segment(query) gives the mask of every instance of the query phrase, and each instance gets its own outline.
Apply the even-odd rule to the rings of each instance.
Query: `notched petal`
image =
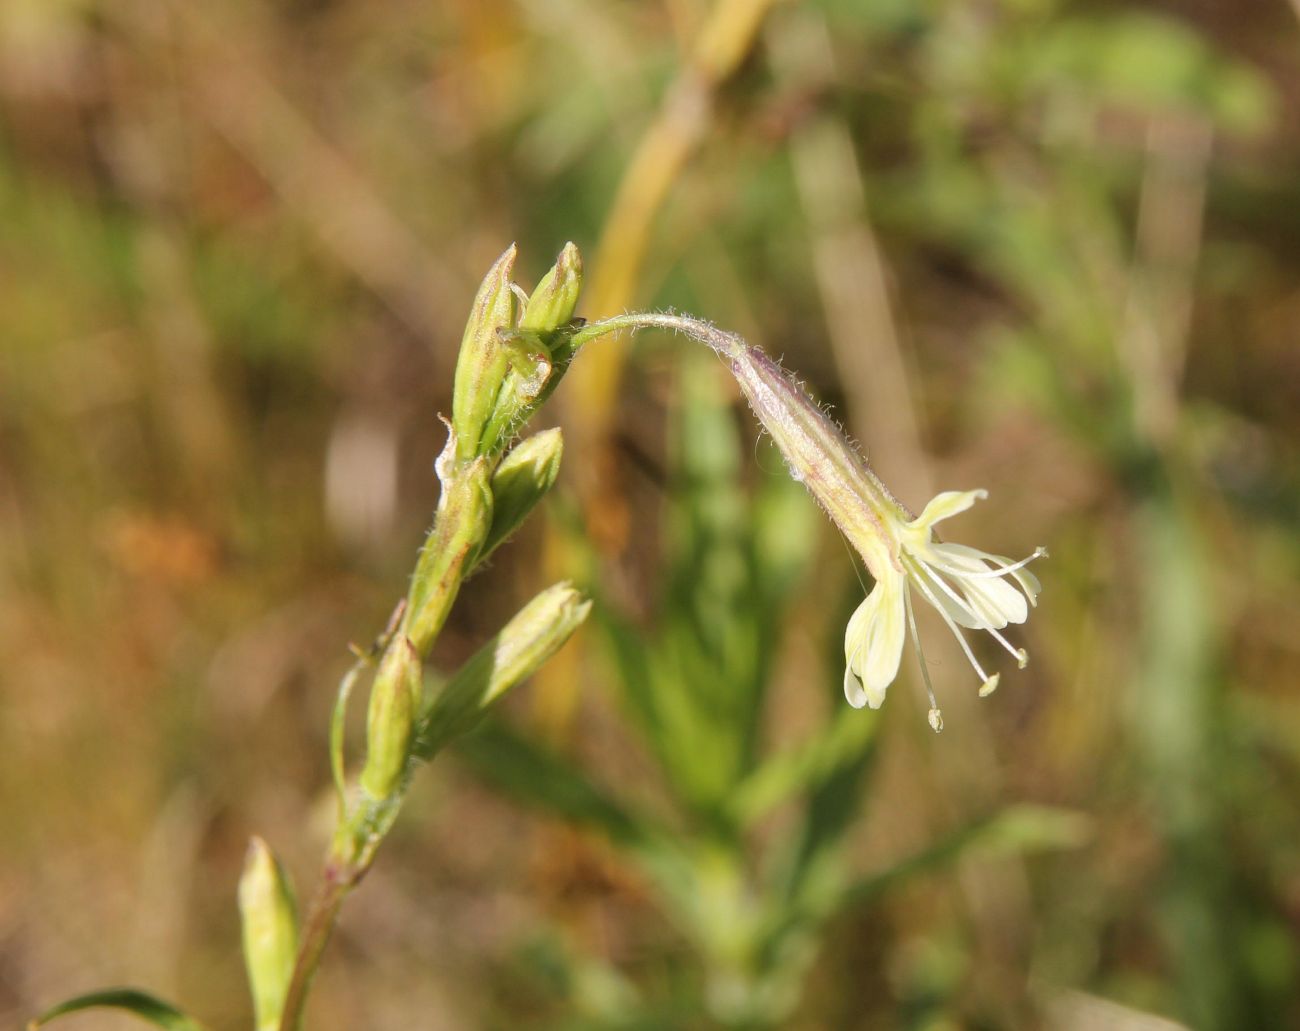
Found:
[[[846,667],[843,682],[845,696],[850,706],[856,709],[862,708],[867,704],[868,698],[860,680],[850,667]]]
[[[882,704],[887,689],[898,674],[904,638],[904,583],[902,577],[890,575],[879,581],[851,618],[846,630],[845,647],[847,669],[845,683],[846,695],[852,705],[857,692],[850,694],[850,676],[859,683],[867,704],[876,709]]]
[[[962,589],[973,610],[995,628],[1001,629],[1009,623],[1024,623],[1028,615],[1028,604],[1023,594],[1006,581],[998,579],[967,579],[961,582]]]
[[[927,532],[934,524],[964,512],[973,506],[975,501],[987,498],[987,491],[980,489],[962,492],[954,491],[942,492],[931,500],[918,518],[908,524],[909,528]]]
[[[955,581],[974,614],[996,628],[1001,629],[1009,623],[1022,623],[1027,619],[1028,607],[1025,596],[1002,577],[987,575],[1003,564],[997,557],[974,548],[957,544],[940,543],[931,545],[928,551],[938,567]]]

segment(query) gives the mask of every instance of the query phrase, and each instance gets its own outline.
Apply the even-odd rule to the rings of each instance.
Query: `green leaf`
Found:
[[[1091,835],[1091,823],[1087,817],[1076,812],[1058,808],[1025,804],[1010,806],[961,828],[927,849],[906,858],[887,869],[854,882],[843,891],[838,909],[873,900],[889,888],[911,877],[944,867],[963,857],[996,858],[1001,856],[1081,847]]]
[[[1041,89],[1064,88],[1093,97],[1100,102],[1132,107],[1145,112],[1192,111],[1215,120],[1225,129],[1250,133],[1265,130],[1275,118],[1276,100],[1265,78],[1247,64],[1229,59],[1181,21],[1142,12],[1128,12],[1116,15],[1065,19],[1025,40],[1026,52],[1018,55],[1032,82]]]
[[[337,796],[340,820],[345,813],[347,801],[345,746],[346,716],[351,695],[359,675],[371,664],[367,657],[360,657],[340,681],[330,725],[330,751],[331,769]]]
[[[803,534],[799,515],[816,513],[799,487],[782,474],[751,492],[740,481],[745,450],[716,360],[705,350],[688,348],[681,354],[680,398],[671,445],[674,474],[665,529],[663,592],[651,620],[654,629],[647,635],[613,604],[600,605],[597,616],[631,716],[661,766],[676,801],[695,818],[726,832],[733,788],[755,765],[767,686],[782,638],[795,578],[804,568],[815,533]],[[791,531],[801,539],[792,546],[785,544]],[[794,523],[776,524],[796,512]]]
[[[988,858],[1076,848],[1086,843],[1092,832],[1092,823],[1085,815],[1064,809],[1026,804],[1009,806],[964,825],[928,847],[903,858],[883,870],[854,879],[844,878],[838,857],[823,850],[805,865],[787,902],[773,911],[771,922],[765,933],[765,953],[771,958],[827,919],[873,902],[910,879],[947,868],[964,858]]]
[[[588,779],[585,774],[562,757],[539,746],[532,739],[516,733],[498,723],[492,723],[460,741],[457,750],[479,776],[513,797],[566,820],[598,830],[616,843],[633,846],[645,838],[644,825]]]
[[[695,875],[692,859],[682,852],[681,841],[648,814],[613,797],[561,755],[497,722],[490,722],[456,742],[457,753],[484,781],[511,797],[555,817],[603,834],[611,843],[626,851],[658,886],[664,898],[679,905],[695,896]]]
[[[405,601],[395,608],[383,633],[365,651],[354,645],[349,646],[357,659],[340,681],[331,718],[329,747],[332,776],[336,790],[339,818],[341,823],[346,816],[347,800],[345,743],[347,710],[357,680],[363,672],[376,665],[377,661],[389,644],[405,612]]]
[[[569,583],[558,583],[538,594],[507,623],[500,632],[463,665],[442,689],[419,724],[410,755],[425,762],[433,757],[444,745],[472,730],[502,696],[539,669],[569,638],[586,619],[592,603]]]
[[[738,784],[728,806],[741,826],[749,826],[788,799],[817,789],[845,768],[859,766],[876,733],[880,721],[875,713],[849,709],[841,705],[828,725],[809,741],[770,757],[749,776]]]
[[[70,999],[52,1008],[28,1024],[28,1031],[33,1031],[59,1017],[89,1009],[104,1008],[120,1009],[131,1013],[143,1020],[170,1031],[207,1031],[204,1025],[169,1004],[143,991],[129,988],[110,988],[90,993]]]

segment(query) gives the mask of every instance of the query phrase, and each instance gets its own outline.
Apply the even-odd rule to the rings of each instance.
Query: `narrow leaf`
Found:
[[[371,664],[367,658],[359,658],[344,676],[340,682],[330,723],[330,751],[331,769],[336,790],[340,817],[345,813],[346,805],[345,730],[347,709],[352,691],[359,676]]]
[[[846,887],[841,896],[840,908],[870,901],[898,883],[953,863],[962,858],[994,859],[1002,856],[1076,848],[1085,843],[1092,834],[1092,825],[1085,815],[1065,809],[1024,804],[1010,806],[953,832],[948,837],[878,873],[867,876]]]
[[[104,1008],[122,1009],[167,1031],[206,1031],[205,1026],[164,1001],[140,990],[128,988],[110,988],[90,993],[70,999],[52,1008],[28,1024],[28,1031],[33,1031],[59,1017],[89,1009]]]

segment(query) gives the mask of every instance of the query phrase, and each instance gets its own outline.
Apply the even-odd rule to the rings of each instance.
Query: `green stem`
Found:
[[[575,349],[600,337],[615,332],[648,328],[657,328],[680,333],[705,344],[721,356],[731,358],[742,354],[749,346],[739,335],[722,330],[702,320],[670,313],[630,313],[587,324],[573,335],[571,346]]]
[[[461,464],[446,483],[435,526],[422,552],[402,620],[403,634],[409,637],[420,656],[427,655],[491,522],[491,505],[487,485],[488,465]],[[388,799],[360,806],[340,826],[305,923],[279,1024],[279,1031],[300,1031],[307,996],[345,899],[369,869],[379,845],[395,819],[405,788]],[[575,350],[582,344],[623,329],[656,328],[679,332],[706,344],[723,357],[734,358],[748,349],[743,339],[698,320],[669,314],[631,314],[589,324],[575,334],[570,346]],[[335,776],[341,781],[341,751],[335,741]],[[342,723],[336,719],[336,736]]]
[[[708,346],[727,363],[755,415],[783,453],[788,464],[851,543],[863,539],[857,531],[863,518],[863,503],[868,507],[866,535],[883,541],[892,555],[896,549],[884,527],[892,522],[908,522],[916,517],[882,482],[863,455],[848,442],[840,428],[797,380],[785,373],[762,349],[750,345],[743,337],[693,317],[671,313],[629,313],[585,325],[571,340],[575,349],[606,334],[651,327],[679,333]],[[862,554],[874,576],[877,572],[869,553]]]
[[[279,1026],[279,1031],[300,1031],[306,999],[326,945],[331,935],[344,899],[364,873],[332,859],[327,864],[303,931]]]

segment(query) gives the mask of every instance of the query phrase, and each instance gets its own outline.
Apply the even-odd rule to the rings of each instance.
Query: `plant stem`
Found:
[[[280,1021],[279,1031],[299,1031],[307,996],[324,950],[335,926],[342,903],[364,872],[331,857],[326,866],[305,925]]]
[[[385,799],[372,799],[352,811],[341,823],[305,922],[279,1025],[279,1031],[300,1031],[308,993],[345,898],[364,876],[399,809],[405,792],[404,786]],[[457,536],[468,521],[461,492],[447,485],[435,525],[424,548],[412,592],[401,618],[405,633],[415,636],[414,645],[422,656],[428,652],[457,593],[475,549]],[[649,313],[623,315],[587,325],[574,335],[573,347],[621,329],[658,328],[680,332],[708,345],[722,357],[735,358],[748,348],[742,339],[702,321],[678,315]]]
[[[744,340],[736,334],[722,330],[705,321],[688,316],[669,313],[629,313],[587,324],[574,335],[572,343],[575,349],[600,337],[614,332],[647,328],[656,328],[680,333],[708,346],[722,357],[730,358],[744,352],[748,347]]]

